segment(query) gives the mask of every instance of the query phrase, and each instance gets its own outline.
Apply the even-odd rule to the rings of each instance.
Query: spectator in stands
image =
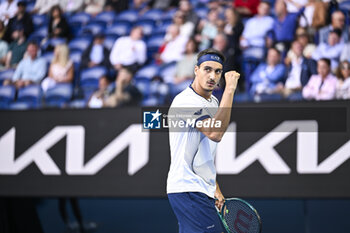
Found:
[[[304,57],[309,58],[311,58],[312,54],[316,49],[316,45],[314,43],[310,43],[309,40],[309,36],[307,33],[306,29],[299,27],[296,31],[296,40],[302,45],[303,49],[303,53]],[[288,57],[288,54],[287,55]]]
[[[17,1],[13,0],[4,0],[6,1],[2,1],[2,2],[0,5],[0,20],[3,21],[5,26],[7,26],[8,22],[9,22],[10,18],[14,17],[17,11]]]
[[[233,3],[235,9],[244,17],[250,17],[256,14],[257,13],[257,9],[260,2],[260,0],[252,0],[248,1],[244,0],[234,0]]]
[[[192,22],[188,21],[186,23],[186,18],[184,13],[182,11],[178,11],[174,14],[173,23],[176,25],[180,28],[180,35],[187,37],[191,37],[193,33],[194,29],[194,25],[195,26]]]
[[[36,0],[33,11],[30,13],[35,14],[40,14],[40,15],[49,13],[52,7],[59,4],[61,2],[58,0]]]
[[[336,91],[336,98],[339,99],[350,99],[350,62],[348,61],[342,61],[338,67],[336,74],[336,75],[338,79]]]
[[[143,34],[142,27],[138,26],[132,28],[129,36],[121,37],[117,39],[112,48],[109,58],[111,63],[115,69],[115,70],[119,70],[123,68],[128,69],[131,73],[135,73],[138,69],[141,66],[145,63],[147,56],[147,50],[145,42],[142,40]]]
[[[128,70],[123,68],[118,72],[118,76],[116,80],[116,88],[114,93],[105,101],[104,106],[109,107],[114,107],[128,105],[128,106],[133,105],[138,105],[142,97],[142,95],[138,89],[132,84],[132,73]]]
[[[285,77],[286,71],[285,65],[281,64],[281,55],[279,51],[275,48],[269,48],[267,55],[266,63],[261,63],[255,70],[250,78],[252,85],[250,92],[254,95],[267,94],[272,94],[275,90],[278,83],[283,82]]]
[[[9,50],[6,56],[6,67],[9,68],[15,68],[17,65],[22,59],[27,48],[27,41],[24,32],[23,26],[19,25],[17,25],[12,34],[12,38],[13,40],[14,41],[9,44]]]
[[[306,6],[308,2],[308,0],[287,0],[286,2],[287,10],[288,12],[292,13],[296,13],[300,10],[299,9]]]
[[[174,82],[176,90],[177,93],[185,89],[192,81],[194,77],[194,74],[193,69],[195,66],[197,61],[198,43],[192,38],[190,38],[187,43],[183,58],[177,62],[176,66],[176,70]]]
[[[49,38],[64,38],[69,40],[71,36],[68,23],[67,22],[63,14],[63,12],[60,6],[56,5],[54,6],[53,6],[50,12],[50,16],[48,28],[48,34]]]
[[[342,52],[340,56],[340,60],[342,61],[345,60],[350,61],[350,42],[348,42],[348,43],[344,45]]]
[[[5,34],[6,32],[6,28],[3,22],[3,21],[0,20],[0,39],[4,39]]]
[[[177,25],[173,24],[167,28],[167,32],[165,36],[165,43],[161,46],[160,50],[159,61],[161,63],[165,63],[176,62],[182,59],[186,44],[188,40],[188,37],[180,35],[180,29]]]
[[[29,13],[26,12],[26,2],[21,1],[17,3],[18,8],[17,12],[14,17],[10,19],[7,28],[5,35],[5,40],[9,41],[7,42],[12,42],[12,40],[11,36],[15,28],[19,25],[23,27],[24,29],[24,34],[27,39],[29,36],[33,31],[33,24],[32,19]]]
[[[247,20],[243,32],[242,36],[240,40],[240,45],[243,50],[245,57],[253,57],[257,59],[262,59],[264,56],[266,44],[266,36],[268,32],[272,29],[274,22],[273,17],[269,16],[270,10],[270,3],[262,1],[259,5],[257,10],[258,14],[251,18]]]
[[[285,53],[289,50],[291,42],[294,40],[295,32],[298,26],[298,20],[300,16],[304,11],[305,8],[303,7],[296,13],[290,13],[287,11],[286,2],[283,0],[277,0],[275,3],[275,12],[276,16],[274,20],[273,30],[272,30],[270,35],[268,39],[268,45],[271,46],[273,45],[281,51],[284,58]]]
[[[344,44],[340,41],[341,37],[341,30],[339,29],[333,29],[328,35],[328,39],[327,43],[323,43],[323,42],[318,45],[316,49],[312,55],[313,60],[318,60],[321,58],[327,58],[331,60],[331,66],[332,70],[334,70],[338,67],[339,60]]]
[[[104,39],[105,39],[103,34],[100,34],[96,35],[93,41],[82,54],[81,63],[81,69],[91,68],[97,66],[103,66],[109,68],[110,68],[110,63],[108,57],[109,57],[109,53],[108,49],[104,46]]]
[[[39,84],[44,77],[47,71],[46,63],[45,59],[38,56],[38,52],[39,46],[34,42],[29,42],[27,48],[27,57],[23,58],[16,69],[14,74],[11,80],[5,80],[3,85],[7,85],[14,84],[17,89],[33,84]]]
[[[320,29],[319,32],[319,43],[327,43],[329,33],[335,29],[340,29],[341,31],[341,41],[345,43],[348,42],[349,36],[349,27],[346,27],[345,24],[345,16],[343,12],[341,11],[334,11],[331,16],[331,24]]]
[[[300,27],[306,28],[308,27],[312,29],[314,31],[311,33],[314,33],[322,27],[326,25],[327,11],[327,7],[326,3],[321,0],[309,0],[307,4],[305,5],[305,9],[304,13],[302,17],[300,17],[299,23]],[[294,4],[289,4],[292,5]]]
[[[242,34],[244,27],[238,12],[232,8],[228,8],[225,12],[225,16],[226,22],[223,33],[225,34],[228,40],[228,49],[230,54],[232,54],[233,58],[234,66],[236,71],[240,72],[241,55],[241,51],[239,43],[240,43],[240,38]]]
[[[5,66],[6,62],[6,56],[8,52],[9,48],[9,46],[7,42],[1,39],[0,40],[0,70],[2,70],[6,68]]]
[[[192,22],[195,27],[196,27],[199,22],[199,18],[196,13],[193,9],[191,2],[188,0],[180,0],[179,5],[179,10],[183,12],[185,14],[185,18],[186,22]]]
[[[83,10],[84,2],[84,0],[73,0],[75,1],[69,0],[60,0],[59,2],[60,8],[61,8],[63,12],[70,13],[78,12],[79,11]]]
[[[106,2],[106,0],[85,0],[85,8],[84,10],[85,12],[94,16],[102,12]]]
[[[208,14],[208,20],[203,20],[199,23],[198,27],[198,31],[200,31],[200,35],[197,35],[196,38],[197,42],[201,42],[200,43],[199,49],[202,50],[209,48],[211,45],[213,40],[218,33],[218,31],[216,23],[218,19],[218,12],[215,10],[211,10]]]
[[[316,75],[312,75],[309,81],[302,91],[303,98],[309,100],[330,100],[335,98],[337,82],[337,78],[331,74],[331,70],[330,67],[331,63],[329,59],[325,58],[321,58],[317,63],[317,70],[318,74]]]
[[[229,48],[229,43],[228,39],[226,35],[222,33],[219,33],[214,39],[212,47],[217,50],[223,53],[224,54],[226,59],[225,60],[223,68],[224,69],[224,73],[230,70],[235,69],[233,70],[238,70],[237,65],[235,62],[235,56]],[[223,81],[224,79],[220,80]]]
[[[99,80],[98,90],[95,91],[91,96],[87,104],[89,108],[102,108],[104,105],[104,103],[108,98],[111,94],[111,92],[109,89],[110,81],[107,76],[102,76]]]
[[[292,44],[291,49],[288,54],[288,55],[285,59],[285,63],[288,68],[288,74],[287,79],[284,85],[281,83],[276,86],[276,92],[280,93],[286,98],[292,95],[292,99],[296,100],[296,98],[301,101],[302,97],[301,92],[303,87],[307,84],[311,76],[312,75],[317,74],[317,65],[315,61],[311,59],[305,58],[303,55],[303,45],[299,41],[295,40]]]
[[[50,65],[48,73],[48,77],[47,77],[42,81],[41,86],[44,92],[45,92],[49,89],[53,88],[58,83],[70,83],[73,81],[74,75],[74,69],[73,62],[70,60],[69,55],[69,49],[67,45],[65,44],[60,44],[55,47],[54,54],[54,56]]]

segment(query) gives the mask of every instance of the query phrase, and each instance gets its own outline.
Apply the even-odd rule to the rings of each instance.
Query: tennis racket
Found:
[[[230,198],[225,200],[225,202],[221,210],[217,209],[217,212],[222,221],[227,233],[261,233],[261,225],[262,225],[260,217],[258,213],[253,206],[252,206],[247,202],[241,199],[237,198]]]

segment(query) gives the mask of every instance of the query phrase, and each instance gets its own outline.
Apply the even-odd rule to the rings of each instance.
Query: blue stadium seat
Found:
[[[161,33],[165,34],[167,30],[168,27],[172,24],[172,20],[168,20],[164,21],[162,19],[162,23],[159,25],[157,25],[157,26],[154,30],[155,33]]]
[[[150,60],[152,59],[154,54],[158,52],[159,48],[164,42],[164,36],[162,35],[156,34],[158,35],[152,36],[148,39],[146,43],[147,47],[147,56],[148,60]]]
[[[12,79],[12,77],[15,71],[15,69],[6,69],[8,70],[0,71],[0,83],[2,86],[3,81],[8,79]]]
[[[155,26],[155,21],[154,21],[150,19],[142,19],[144,20],[139,20],[136,22],[135,22],[134,26],[141,26],[143,29],[143,34],[147,36],[151,35]]]
[[[82,54],[83,52],[79,50],[73,50],[70,52],[70,56],[69,56],[71,60],[75,63],[79,63],[81,62]]]
[[[173,83],[174,78],[176,73],[176,62],[172,62],[167,64],[166,64],[161,67],[159,73],[159,74],[163,79],[165,83]]]
[[[178,9],[177,8],[173,8],[163,13],[162,18],[173,18],[175,14]]]
[[[73,95],[73,85],[69,83],[59,83],[61,84],[56,84],[56,86],[48,90],[45,94],[45,105],[49,107],[63,107],[68,104],[68,103],[71,99]]]
[[[90,36],[86,36],[84,37],[78,37],[73,39],[69,42],[68,46],[71,51],[74,50],[78,50],[82,51],[86,50],[88,46],[89,46],[92,41],[92,37]]]
[[[200,8],[195,8],[195,12],[198,16],[199,17],[202,19],[207,17],[209,11],[207,7],[198,7]]]
[[[101,77],[108,74],[108,72],[107,68],[102,66],[97,66],[99,67],[94,67],[85,69],[81,71],[80,78],[80,86],[82,89],[86,98],[91,95],[93,91],[95,91],[98,87],[98,85],[100,77]]]
[[[112,23],[116,17],[116,14],[114,12],[106,11],[107,12],[102,12],[98,14],[94,19],[93,17],[93,22],[103,22],[107,25],[113,24]]]
[[[87,105],[87,100],[83,99],[78,99],[74,100],[69,103],[69,107],[72,108],[77,108],[77,109],[81,108],[85,108]]]
[[[128,10],[121,12],[117,17],[118,20],[125,20],[131,23],[135,22],[138,19],[139,15],[138,17],[138,12],[133,10]]]
[[[48,19],[46,15],[45,14],[39,15],[40,14],[35,14],[33,15],[32,16],[32,21],[35,29],[36,28],[40,28],[40,27],[48,24]]]
[[[26,102],[13,102],[9,104],[8,109],[13,110],[27,110],[32,108],[30,104]]]
[[[339,3],[339,9],[343,11],[350,11],[350,1],[348,0],[347,1],[343,1]]]
[[[51,38],[53,39],[48,39],[41,47],[42,50],[48,50],[46,49],[50,46],[51,47],[55,47],[55,46],[60,44],[64,44],[68,41],[64,38]]]
[[[112,35],[113,36],[124,36],[128,35],[131,29],[131,24],[127,22],[114,22],[113,25],[110,26],[106,28],[105,33],[106,36]]]
[[[35,2],[29,2],[28,4],[27,2],[26,8],[26,12],[30,12],[34,10]]]
[[[76,13],[69,17],[68,20],[69,24],[80,24],[81,26],[85,25],[90,21],[91,17],[89,14],[82,12],[78,13]]]
[[[163,11],[162,11],[158,9],[153,9],[149,10],[143,14],[140,18],[141,20],[144,19],[150,19],[154,21],[160,20],[161,19],[163,15]]]
[[[150,91],[151,79],[144,77],[139,77],[135,79],[134,80],[134,84],[138,90],[142,93],[143,97],[144,100],[148,98],[150,95]]]
[[[109,50],[111,50],[115,42],[118,38],[118,36],[109,35],[111,36],[106,36],[105,40],[104,41],[104,46]]]
[[[46,52],[40,56],[45,59],[48,65],[49,64],[50,64],[54,56],[54,52],[50,51],[48,52]]]
[[[13,101],[14,101],[16,90],[14,86],[10,85],[6,86],[0,86],[0,109],[4,109],[8,108],[10,103]]]
[[[35,84],[34,85],[30,85],[26,87],[24,87],[18,90],[18,91],[17,103],[23,103],[27,104],[30,108],[38,108],[41,104],[42,94],[42,90],[40,86],[41,85]]]
[[[34,31],[31,35],[31,37],[41,37],[43,38],[47,36],[48,34],[48,27],[46,26],[42,26],[40,27]]]
[[[79,33],[81,35],[96,35],[104,32],[106,25],[104,23],[98,22],[92,22],[83,27]]]
[[[154,64],[149,64],[151,65],[147,65],[142,68],[136,73],[134,78],[135,80],[139,79],[148,78],[146,79],[151,79],[155,76],[158,75],[160,69],[159,66],[158,66]]]
[[[157,47],[159,48],[164,42],[164,36],[160,35],[155,35],[157,36],[152,36],[147,40],[146,45],[147,43],[147,48],[150,47]]]

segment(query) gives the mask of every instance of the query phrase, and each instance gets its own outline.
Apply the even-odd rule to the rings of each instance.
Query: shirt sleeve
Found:
[[[112,50],[110,54],[110,61],[112,65],[115,65],[119,63],[120,62],[118,58],[118,54],[120,51],[121,46],[122,48],[122,39],[118,39],[113,46]]]
[[[12,78],[13,83],[14,82],[19,80],[19,78],[20,80],[23,73],[24,63],[23,59],[18,65],[16,69]]]
[[[211,118],[210,110],[206,107],[196,98],[184,96],[182,96],[182,97],[175,100],[171,108],[172,108],[174,114],[176,114],[175,118],[179,120],[195,122],[204,120],[208,118]]]
[[[40,58],[39,59],[36,67],[37,69],[37,70],[32,78],[33,81],[36,82],[40,82],[44,77],[47,71],[47,67],[46,62],[44,59]]]
[[[140,49],[138,53],[139,57],[138,55],[137,60],[139,64],[140,65],[144,64],[146,60],[147,49],[145,44],[142,40],[142,42],[140,42]]]

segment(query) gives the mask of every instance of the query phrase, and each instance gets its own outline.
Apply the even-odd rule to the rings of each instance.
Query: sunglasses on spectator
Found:
[[[344,65],[343,66],[342,64],[341,69],[350,69],[350,66]]]

